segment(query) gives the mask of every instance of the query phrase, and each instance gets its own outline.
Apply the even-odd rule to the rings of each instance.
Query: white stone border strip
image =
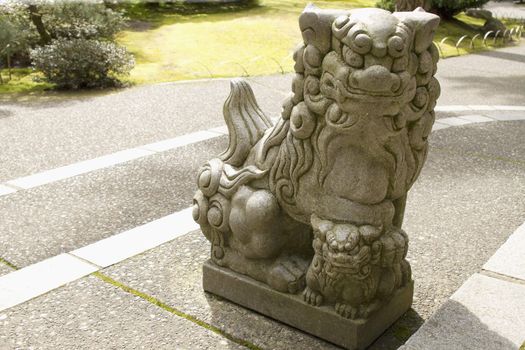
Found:
[[[119,262],[165,243],[199,228],[198,224],[194,222],[191,212],[192,208],[188,208],[143,225],[99,241],[68,253],[64,253],[12,272],[0,277],[0,311],[13,307],[101,269]]]
[[[0,185],[0,196],[11,194],[20,190],[33,188],[79,175],[106,168],[140,158],[218,137],[227,134],[226,126],[221,126],[202,131],[199,131],[169,139],[124,150],[89,160],[79,162],[8,181]],[[525,120],[525,116],[504,116],[490,117],[479,115],[468,115],[466,116],[454,117],[438,119],[434,125],[433,131],[447,128],[453,126],[500,120]],[[437,106],[436,111],[446,112],[485,111],[525,111],[525,106],[517,106],[460,105],[456,106]]]
[[[215,128],[208,130],[195,132],[170,139],[141,146],[117,152],[89,160],[79,162],[8,181],[0,185],[0,196],[10,194],[22,189],[29,189],[90,172],[102,169],[147,156],[214,138],[221,136],[227,133],[223,128]]]
[[[0,311],[4,310],[24,302],[47,292],[98,270],[99,268],[81,260],[68,254],[61,254],[0,277]]]
[[[483,266],[483,270],[494,272],[498,274],[522,280],[525,282],[525,221],[507,240]]]
[[[107,238],[71,252],[72,255],[83,259],[103,268],[107,267],[165,243],[189,232],[199,229],[198,224],[194,221],[191,213],[192,207],[186,209],[116,235]]]

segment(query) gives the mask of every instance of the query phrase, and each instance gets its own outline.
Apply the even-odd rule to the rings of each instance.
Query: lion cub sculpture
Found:
[[[431,39],[440,19],[422,10],[392,13],[378,9],[363,9],[346,11],[320,10],[310,6],[305,9],[299,21],[304,43],[296,49],[292,92],[283,105],[282,115],[274,124],[261,111],[247,82],[243,80],[232,80],[230,94],[224,106],[224,116],[229,132],[229,147],[223,154],[204,165],[199,171],[193,213],[194,218],[211,244],[211,259],[215,264],[264,283],[276,290],[287,293],[303,293],[305,301],[315,306],[330,305],[344,318],[366,318],[383,304],[400,288],[412,282],[410,266],[406,259],[408,238],[401,228],[407,192],[417,178],[426,159],[429,135],[435,118],[434,109],[441,88],[434,77],[439,54]]]

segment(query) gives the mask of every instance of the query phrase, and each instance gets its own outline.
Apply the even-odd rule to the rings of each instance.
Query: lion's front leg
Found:
[[[310,232],[306,226],[300,226],[296,223],[290,223],[291,219],[283,213],[274,195],[269,191],[262,189],[257,190],[247,186],[243,186],[232,196],[229,220],[229,238],[224,257],[221,261],[221,265],[228,267],[235,271],[249,276],[268,285],[276,290],[289,293],[296,293],[304,289],[304,280],[309,261],[310,243]]]

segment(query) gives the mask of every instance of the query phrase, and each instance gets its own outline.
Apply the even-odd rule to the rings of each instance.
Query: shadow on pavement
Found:
[[[450,84],[449,90],[457,93],[461,93],[461,91],[469,91],[480,96],[485,96],[488,98],[492,96],[496,96],[501,100],[500,104],[520,105],[524,105],[525,85],[521,82],[525,81],[525,74],[516,74],[511,76],[497,77],[492,76],[484,77],[479,75],[461,76],[454,76],[446,77]],[[502,52],[501,54],[506,54]]]
[[[14,113],[12,111],[3,109],[0,109],[0,119],[8,118],[9,117],[13,115]]]
[[[480,350],[485,349],[512,350],[517,350],[516,345],[497,332],[493,331],[465,306],[459,302],[450,299],[444,306],[435,313],[432,320],[428,321],[426,328],[422,329],[403,350],[430,349],[473,349]]]
[[[368,349],[373,350],[390,350],[397,349],[401,346],[421,327],[424,322],[424,320],[415,310],[411,308],[376,340]]]
[[[496,51],[485,51],[477,53],[475,54],[478,55],[492,57],[500,59],[513,61],[523,63],[525,63],[525,55],[523,55],[507,52],[495,50]]]

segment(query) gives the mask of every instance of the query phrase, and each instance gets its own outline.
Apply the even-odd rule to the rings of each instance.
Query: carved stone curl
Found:
[[[281,117],[274,126],[258,107],[251,89],[244,80],[232,80],[230,96],[224,106],[224,115],[230,134],[230,142],[227,151],[201,168],[197,181],[199,189],[194,199],[194,217],[212,244],[211,260],[215,265],[205,265],[204,288],[263,312],[269,310],[234,297],[235,289],[228,289],[205,273],[219,264],[227,274],[236,273],[233,283],[249,277],[269,290],[301,295],[303,307],[327,309],[342,320],[362,319],[355,326],[371,324],[370,329],[383,330],[410,306],[412,289],[410,266],[406,259],[409,239],[402,229],[406,194],[419,175],[425,161],[440,85],[434,77],[437,67],[438,51],[431,40],[440,18],[421,9],[411,12],[390,12],[378,9],[363,9],[347,11],[325,10],[307,7],[298,20],[304,41],[294,53],[295,73],[290,96],[284,102]],[[303,324],[277,316],[286,322],[350,348],[372,341],[376,334],[356,344],[333,338],[318,331],[316,327]],[[395,310],[396,315],[389,317],[381,316],[381,310]],[[394,298],[406,298],[402,304]]]

